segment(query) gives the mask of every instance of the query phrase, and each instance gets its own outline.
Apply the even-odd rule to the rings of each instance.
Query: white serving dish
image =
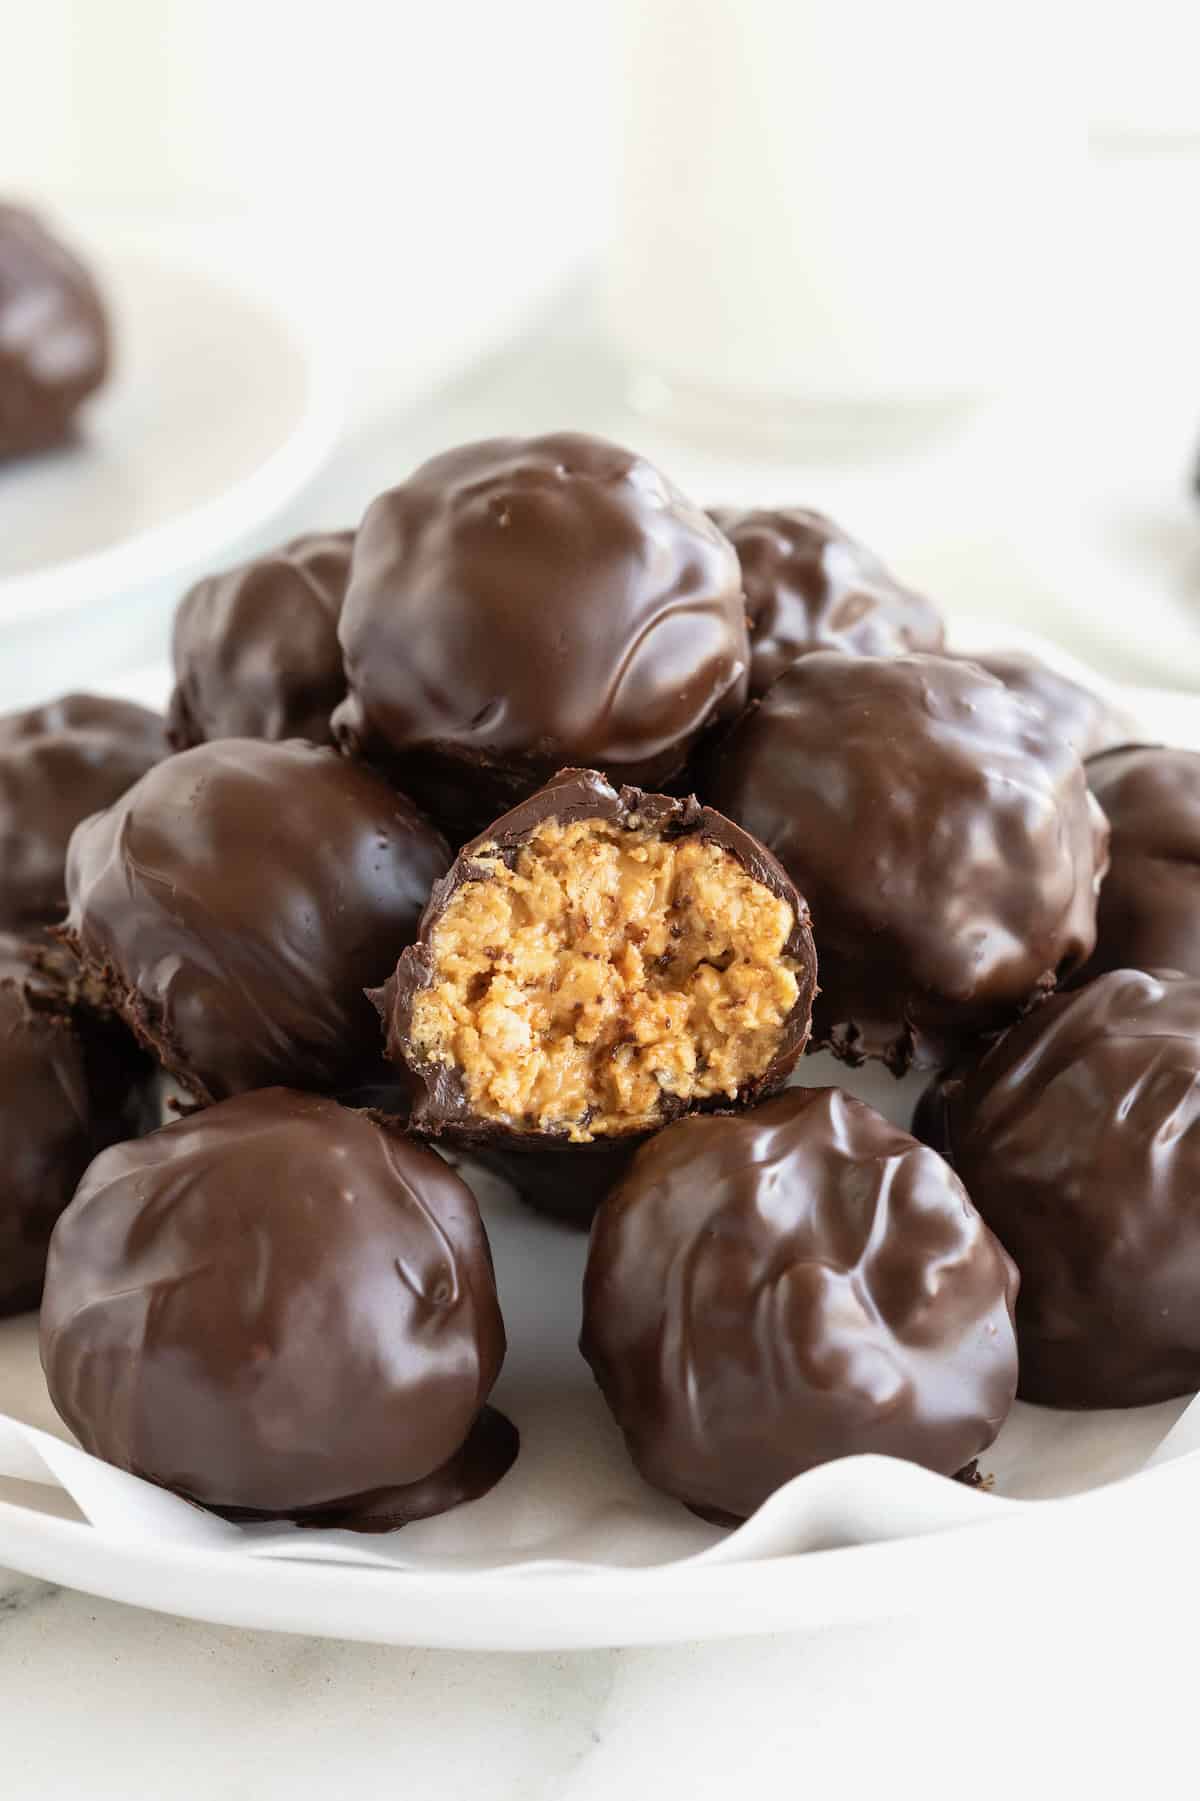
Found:
[[[1070,1607],[1072,1596],[1175,1580],[1190,1563],[1200,1491],[1200,1420],[1184,1400],[1122,1413],[1066,1414],[1019,1404],[983,1466],[996,1478],[993,1493],[980,1493],[892,1459],[854,1458],[799,1476],[735,1533],[722,1533],[640,1484],[575,1346],[584,1237],[531,1215],[495,1181],[480,1188],[494,1248],[511,1349],[495,1398],[522,1429],[522,1456],[490,1497],[452,1514],[381,1537],[230,1525],[90,1458],[66,1442],[40,1379],[33,1317],[0,1323],[0,1564],[132,1604],[230,1624],[426,1646],[531,1650],[677,1641],[819,1626],[944,1607],[980,1618],[991,1603]],[[1015,639],[1120,700],[1143,720],[1147,736],[1200,746],[1200,701],[1177,694],[1113,688],[1039,640]],[[879,1070],[851,1073],[815,1057],[802,1069],[805,1082],[839,1081],[906,1122],[921,1081],[896,1082]],[[120,685],[132,697],[162,700],[166,673],[157,669]],[[993,634],[969,624],[955,633],[959,649],[984,648]]]

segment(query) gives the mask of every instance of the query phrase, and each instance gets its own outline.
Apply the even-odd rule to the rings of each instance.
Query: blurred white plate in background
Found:
[[[1133,659],[1156,679],[1173,687],[1200,688],[1200,496],[1187,493],[1178,477],[1175,483],[1128,485],[1092,499],[1086,510],[1082,543],[1061,544],[1062,566],[1056,571],[1056,595],[1073,622],[1115,656]]]
[[[261,300],[205,273],[112,248],[90,249],[82,245],[111,303],[118,340],[114,376],[84,415],[82,441],[59,452],[0,466],[0,630],[39,625],[71,609],[95,611],[148,584],[221,564],[223,552],[289,502],[313,476],[336,441],[341,415],[340,383],[310,350],[304,327]]]

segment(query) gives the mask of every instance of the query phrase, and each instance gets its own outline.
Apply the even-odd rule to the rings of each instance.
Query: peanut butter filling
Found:
[[[410,1042],[421,1057],[458,1069],[471,1107],[480,1117],[534,1130],[561,1130],[577,1142],[654,1126],[662,1119],[664,1095],[690,1102],[736,1094],[770,1066],[799,993],[799,962],[783,952],[795,921],[792,907],[750,876],[728,850],[693,836],[673,840],[596,819],[564,825],[553,819],[540,826],[509,868],[494,847],[486,846],[476,860],[487,874],[462,886],[449,903],[432,934],[435,981],[414,1000]]]

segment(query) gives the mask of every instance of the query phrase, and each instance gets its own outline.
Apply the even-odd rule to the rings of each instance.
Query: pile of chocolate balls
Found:
[[[77,694],[0,721],[0,1153],[0,1304],[41,1308],[41,1354],[53,1403],[87,1450],[225,1515],[384,1530],[482,1496],[514,1463],[518,1432],[488,1401],[505,1353],[505,1327],[472,1171],[497,1170],[533,1208],[590,1231],[580,1347],[645,1479],[712,1520],[739,1521],[797,1472],[853,1452],[885,1452],[955,1477],[992,1444],[1016,1395],[1066,1409],[1138,1405],[1200,1388],[1200,754],[1150,745],[1103,700],[1028,657],[951,655],[937,610],[825,517],[802,509],[706,513],[639,455],[579,433],[473,443],[438,456],[372,502],[356,531],[311,536],[199,583],[178,604],[168,714]],[[810,1049],[930,1075],[911,1136],[838,1087],[788,1086]]]

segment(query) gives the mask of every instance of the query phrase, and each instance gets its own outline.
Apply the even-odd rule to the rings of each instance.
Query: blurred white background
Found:
[[[846,0],[836,7],[786,0],[468,0],[288,4],[283,0],[0,0],[7,68],[0,119],[0,176],[6,189],[72,210],[155,218],[172,227],[251,219],[281,260],[290,246],[315,287],[403,335],[408,317],[433,304],[447,322],[486,322],[543,293],[616,240],[617,309],[631,331],[665,344],[686,295],[722,308],[731,358],[747,353],[732,262],[789,252],[760,242],[774,212],[802,218],[809,281],[840,258],[843,307],[906,315],[926,285],[913,266],[941,259],[964,293],[960,313],[989,313],[988,288],[1003,283],[1006,301],[1038,284],[1020,264],[1047,249],[1046,214],[1066,199],[1089,125],[1098,144],[1158,150],[1200,146],[1200,14],[1175,0],[1093,7],[1014,0],[1001,22],[947,0]],[[647,296],[635,277],[673,217],[674,284]],[[789,332],[792,359],[819,322],[810,316]],[[646,327],[646,301],[667,315]]]
[[[802,220],[810,284],[840,258],[843,306],[905,314],[925,287],[919,265],[940,259],[953,275],[946,237],[955,237],[965,312],[987,311],[987,286],[1044,290],[1029,264],[1048,249],[1045,215],[1068,198],[1090,127],[1094,145],[1144,154],[1200,148],[1200,12],[1175,0],[1094,6],[1014,0],[1001,20],[947,0],[845,0],[836,7],[796,0],[464,0],[289,4],[280,0],[0,0],[6,68],[0,119],[0,179],[5,189],[55,206],[182,227],[251,220],[281,261],[290,247],[317,288],[401,335],[426,306],[481,329],[616,245],[617,310],[636,336],[647,300],[676,319],[688,292],[706,306],[718,295],[735,364],[745,295],[722,264],[789,253],[760,241],[772,216]],[[635,281],[666,221],[678,264],[674,288],[647,296]],[[819,322],[810,317],[791,330],[791,356]],[[1058,244],[1069,249],[1077,221],[1058,216]]]
[[[592,255],[603,237],[611,155],[610,10],[601,0],[507,0],[505,5],[252,0],[0,0],[7,67],[0,117],[0,185],[72,213],[84,210],[124,228],[149,221],[167,244],[227,230],[238,261],[266,268],[281,285],[304,284],[299,303],[326,309],[364,370],[439,375],[458,357],[484,345]]]
[[[47,206],[90,245],[177,258],[286,307],[348,399],[340,451],[301,503],[218,555],[312,524],[351,522],[373,492],[454,438],[571,423],[636,442],[703,500],[788,501],[825,506],[954,611],[1051,631],[1113,674],[1200,687],[1200,552],[1187,481],[1200,435],[1200,87],[1200,9],[1171,0],[1095,5],[1012,0],[1002,14],[933,0],[536,0],[307,4],[252,0],[1,0],[0,188]],[[158,655],[182,569],[151,594],[137,648]]]

